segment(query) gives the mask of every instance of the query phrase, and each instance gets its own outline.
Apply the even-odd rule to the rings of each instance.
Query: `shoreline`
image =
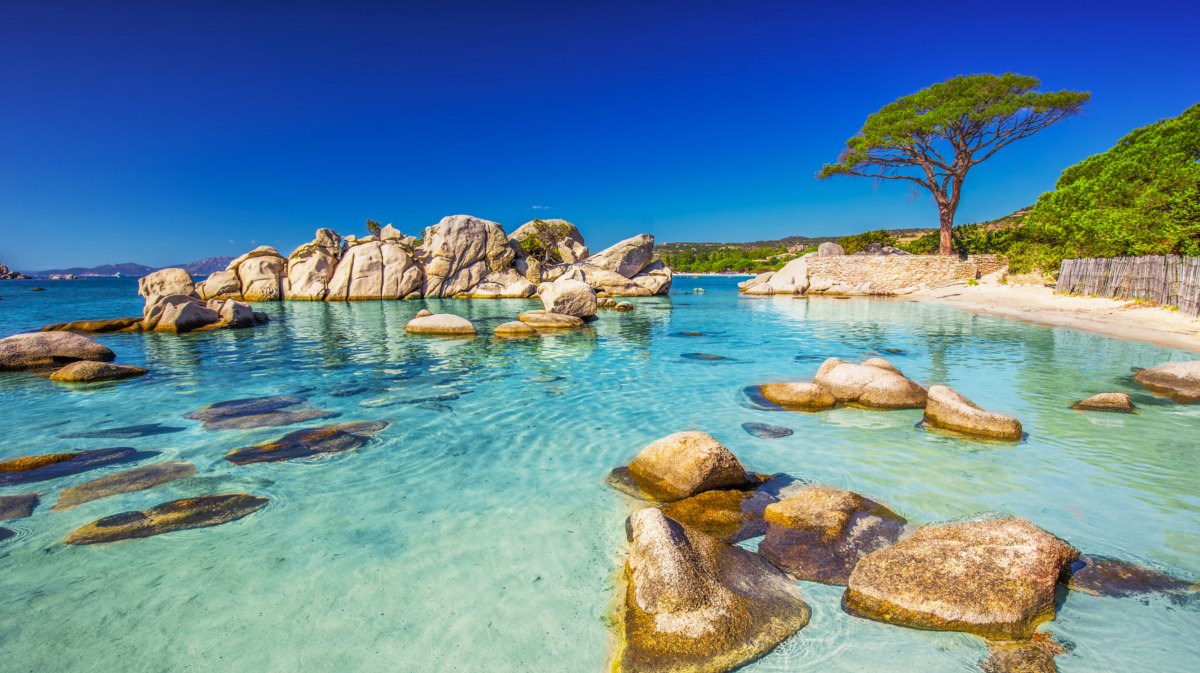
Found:
[[[1104,298],[1072,296],[1056,294],[1053,289],[1041,286],[1015,286],[984,284],[973,286],[959,284],[918,291],[908,296],[919,300],[944,304],[980,314],[1084,331],[1118,339],[1145,342],[1164,347],[1200,353],[1200,319],[1194,319],[1164,308]]]

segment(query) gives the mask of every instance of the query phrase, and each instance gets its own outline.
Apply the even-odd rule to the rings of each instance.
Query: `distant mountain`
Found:
[[[171,265],[163,267],[152,267],[131,262],[114,264],[108,264],[92,267],[76,267],[61,269],[54,269],[28,273],[36,277],[43,277],[55,275],[72,275],[82,277],[110,277],[119,274],[125,277],[141,277],[163,268],[182,267],[194,276],[206,276],[215,271],[223,270],[233,257],[211,257],[185,264]]]

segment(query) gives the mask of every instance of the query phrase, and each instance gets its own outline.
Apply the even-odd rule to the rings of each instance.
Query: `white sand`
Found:
[[[1165,347],[1182,349],[1200,353],[1200,320],[1167,309],[1108,299],[1069,296],[1057,294],[1051,288],[1031,285],[1013,286],[982,283],[976,286],[956,285],[921,291],[912,295],[924,301],[937,301],[979,313],[1092,332],[1115,338],[1148,342]]]

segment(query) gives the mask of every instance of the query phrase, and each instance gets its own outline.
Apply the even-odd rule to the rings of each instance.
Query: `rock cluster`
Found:
[[[829,358],[819,368],[812,382],[771,383],[761,386],[760,391],[764,398],[787,409],[814,411],[832,408],[840,403],[876,409],[894,409],[923,408],[926,402],[926,390],[904,375],[884,358],[871,358],[860,364],[853,364],[837,358]]]
[[[224,293],[213,296],[202,294],[203,287],[197,287],[186,270],[175,268],[160,270],[139,279],[139,295],[145,298],[142,321],[139,326],[140,330],[182,333],[199,330],[246,327],[268,322],[266,314],[253,311],[248,304],[232,297],[231,293]],[[245,268],[247,282],[238,297],[279,298],[278,288],[280,283],[277,273],[281,267],[272,262],[273,249],[260,248],[229,263],[234,270]]]
[[[613,295],[649,296],[668,292],[673,275],[654,254],[654,237],[647,235],[634,236],[592,256],[575,226],[560,220],[527,222],[508,236],[498,223],[466,215],[453,215],[424,230],[420,245],[390,224],[376,235],[341,237],[330,229],[318,229],[312,241],[300,246],[286,258],[270,246],[262,246],[231,261],[225,270],[216,272],[195,286],[196,296],[205,301],[233,299],[251,301],[286,299],[340,301],[449,297],[472,298],[528,298],[539,292],[539,286],[562,279],[578,281]],[[549,242],[550,252],[540,256],[532,255],[527,241],[536,234],[539,225],[558,238]],[[171,294],[192,294],[181,281]]]
[[[0,263],[0,280],[20,280],[27,279],[30,277],[14,271],[2,263]]]

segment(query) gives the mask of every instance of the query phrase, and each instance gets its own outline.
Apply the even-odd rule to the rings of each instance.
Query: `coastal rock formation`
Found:
[[[635,310],[635,305],[628,301],[621,301],[614,304],[612,308],[618,312],[627,312]]]
[[[537,287],[514,269],[510,269],[489,273],[478,286],[468,294],[460,296],[472,298],[528,298],[537,293]]]
[[[78,484],[64,489],[51,510],[56,511],[68,510],[85,503],[105,497],[148,489],[169,482],[194,475],[196,471],[192,463],[180,461],[170,461],[146,465]]]
[[[539,262],[530,255],[526,247],[542,247],[543,242],[539,240],[540,230],[550,230],[557,236],[548,244],[553,248],[550,257],[566,264],[572,264],[588,257],[589,252],[582,236],[575,225],[563,219],[532,220],[520,226],[509,235],[510,245],[514,251],[516,268],[524,275],[530,261]],[[533,246],[529,246],[529,240],[533,239]],[[539,274],[537,282],[541,281]]]
[[[845,252],[842,246],[834,242],[827,241],[820,244],[817,251],[818,256],[825,257],[832,257],[845,255]]]
[[[784,383],[766,384],[760,387],[760,391],[763,397],[773,403],[788,409],[815,411],[833,408],[837,402],[833,395],[824,387],[808,382],[797,382],[793,383]]]
[[[548,312],[540,310],[521,312],[517,320],[538,329],[577,329],[585,326],[584,321],[579,317]]]
[[[421,288],[424,277],[413,250],[405,242],[396,240],[379,241],[370,237],[347,243],[347,249],[331,275],[326,299],[330,301],[342,301],[413,298],[420,296]]]
[[[925,410],[924,422],[927,426],[951,431],[963,434],[1006,441],[1020,441],[1023,431],[1020,421],[1014,417],[981,409],[973,402],[946,386],[931,386],[928,392],[928,398]]]
[[[261,246],[232,260],[225,270],[236,274],[240,289],[240,298],[247,301],[262,301],[283,299],[284,295],[284,286],[287,276],[287,261],[275,248],[268,246]]]
[[[811,613],[797,585],[756,555],[674,522],[652,507],[635,512],[631,518],[632,542],[625,570],[627,584],[623,603],[618,609],[619,641],[613,670],[618,673],[724,673],[761,656],[807,624]]]
[[[879,409],[923,408],[926,403],[926,391],[920,385],[905,377],[892,365],[881,358],[873,358],[859,365],[849,363],[837,358],[829,358],[823,363],[814,377],[813,383],[827,390],[839,402]]]
[[[285,294],[286,298],[291,299],[320,301],[327,297],[334,270],[338,266],[341,255],[341,237],[327,227],[316,230],[313,241],[300,246],[289,255],[287,265],[287,288]]]
[[[551,283],[543,283],[538,288],[538,294],[547,313],[573,316],[585,319],[593,317],[596,313],[597,307],[596,293],[591,286],[584,282],[564,277],[558,279]]]
[[[90,544],[112,542],[126,539],[147,537],[179,530],[214,526],[240,519],[262,508],[268,503],[268,499],[243,493],[233,493],[188,498],[167,502],[146,510],[125,512],[100,519],[75,530],[63,541],[68,544]]]
[[[13,271],[8,267],[2,263],[0,263],[0,280],[18,280],[29,279],[29,276]]]
[[[21,457],[0,462],[0,486],[6,486],[43,481],[74,474],[104,466],[129,460],[137,456],[137,450],[127,447],[117,447],[69,453],[71,452]]]
[[[368,443],[372,438],[389,425],[387,421],[352,421],[295,431],[273,441],[232,450],[224,456],[229,462],[239,465],[263,462],[273,462],[305,457],[321,454],[342,452],[358,448]]]
[[[813,484],[765,509],[766,537],[760,545],[758,552],[777,567],[796,579],[836,585],[845,584],[860,559],[869,553],[895,544],[906,527],[906,520],[886,507],[857,493]]]
[[[70,332],[54,331],[20,334],[0,339],[0,371],[15,371],[57,367],[77,361],[90,361],[109,362],[115,359],[115,353],[110,349],[87,337]]]
[[[494,334],[499,337],[514,338],[528,337],[537,335],[537,331],[532,326],[520,321],[511,321],[498,325],[494,330]]]
[[[82,383],[112,381],[142,376],[148,371],[139,367],[124,365],[117,365],[92,361],[79,361],[67,365],[56,371],[50,376],[50,380],[57,382],[72,383]]]
[[[412,319],[404,326],[407,332],[417,334],[423,334],[457,336],[474,336],[476,332],[474,325],[467,319],[451,314],[434,314]]]
[[[660,508],[663,513],[674,521],[728,543],[734,543],[765,534],[764,510],[775,501],[774,497],[761,491],[734,490],[706,490],[684,499],[663,504]]]
[[[426,229],[423,245],[418,254],[424,265],[425,273],[423,297],[452,297],[469,293],[479,285],[489,273],[503,271],[512,265],[515,255],[502,228],[498,223],[465,215],[456,215],[443,218],[438,224]]]
[[[683,499],[707,490],[742,487],[756,483],[734,455],[712,436],[702,432],[689,431],[672,434],[654,441],[642,449],[625,470],[638,495],[651,500],[668,501]],[[618,473],[613,476],[619,478],[624,474]]]
[[[1097,394],[1072,405],[1072,409],[1087,411],[1096,411],[1130,413],[1137,410],[1129,394],[1116,392]]]
[[[23,494],[0,496],[0,521],[10,520],[28,517],[36,508],[40,501],[39,493],[27,493]]]
[[[1148,390],[1158,395],[1165,396],[1178,403],[1200,403],[1200,360],[1182,362],[1174,362],[1138,371],[1134,375],[1134,380]]]
[[[232,299],[243,295],[243,289],[239,284],[235,292],[214,292],[214,286],[207,281],[194,286],[191,277],[184,269],[170,268],[157,271],[139,280],[139,294],[145,298],[140,330],[182,333],[204,329],[251,326],[268,322],[265,314],[254,312],[248,304]],[[242,260],[241,267],[246,267],[248,275],[255,269],[271,268],[271,254],[275,249],[263,247],[231,262],[231,266]],[[271,286],[269,280],[259,274],[251,277],[250,296],[265,296]]]
[[[923,526],[912,537],[863,557],[851,573],[843,600],[843,607],[851,614],[888,623],[924,629],[965,631],[990,639],[1011,640],[1030,639],[1039,623],[1055,617],[1055,589],[1059,576],[1079,555],[1078,551],[1024,519],[1011,518]]]
[[[1070,576],[1066,580],[1066,586],[1071,590],[1098,596],[1125,597],[1154,593],[1175,594],[1195,594],[1200,591],[1200,585],[1174,577],[1148,567],[1100,556],[1081,556],[1070,566]]]
[[[809,275],[806,255],[788,262],[779,271],[768,274],[763,274],[740,285],[746,294],[759,295],[768,295],[785,294],[789,295],[804,294],[809,289]]]
[[[303,397],[288,395],[279,395],[266,397],[238,399],[211,404],[196,411],[185,414],[185,418],[202,422],[204,430],[250,429],[288,425],[309,420],[322,419],[337,416],[337,412],[309,407]]]
[[[138,294],[146,300],[144,305],[148,308],[154,305],[163,298],[173,295],[191,296],[195,291],[195,284],[190,274],[182,268],[166,268],[151,273],[138,280]]]
[[[196,284],[196,293],[200,298],[205,300],[218,299],[241,298],[241,284],[236,272],[229,270],[212,272],[207,279]]]

